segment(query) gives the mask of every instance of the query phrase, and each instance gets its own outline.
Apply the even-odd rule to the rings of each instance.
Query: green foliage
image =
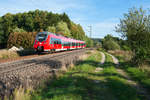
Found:
[[[20,32],[21,33],[26,32],[26,31],[17,27],[11,31],[16,32]]]
[[[85,34],[81,26],[80,25],[76,25],[76,27],[78,31],[74,33],[77,33],[77,35],[71,34],[72,32],[71,23],[72,23],[67,14],[66,13],[60,14],[44,11],[36,10],[35,11],[31,11],[22,13],[12,14],[8,13],[1,17],[0,18],[0,48],[3,48],[7,46],[8,44],[7,43],[10,33],[17,32],[21,33],[22,32],[37,32],[41,30],[42,29],[47,31],[59,33],[64,35],[70,37],[82,40],[85,40]]]
[[[133,79],[137,81],[149,90],[150,90],[150,79],[149,74],[150,72],[145,70],[145,71],[142,70],[138,68],[133,68],[130,66],[131,67],[127,67],[126,70],[131,76]]]
[[[7,47],[10,48],[13,46],[19,47],[22,46],[24,48],[33,48],[33,45],[36,34],[36,32],[28,32],[30,33],[26,32],[22,33],[23,32],[14,32],[16,33],[11,33],[9,36],[7,44]]]
[[[102,39],[102,44],[103,44],[103,46],[107,45],[107,44],[111,44],[110,42],[112,42],[113,41],[113,43],[112,44],[115,44],[114,47],[111,46],[109,47],[109,46],[106,46],[106,48],[104,47],[106,50],[116,50],[116,49],[122,49],[122,50],[130,50],[129,46],[127,45],[127,40],[124,40],[117,37],[114,37],[112,35],[109,34],[104,37],[104,39]],[[114,49],[111,49],[111,48],[114,48]],[[117,48],[115,49],[115,47]],[[108,41],[108,42],[107,41]],[[107,42],[107,43],[106,43]]]
[[[130,51],[131,49],[128,47],[130,46],[124,45],[123,44],[122,49],[126,51]]]
[[[103,48],[107,50],[119,50],[120,49],[120,45],[119,47],[118,43],[113,40],[104,40],[103,43]]]
[[[93,47],[93,40],[89,38],[86,38],[86,47]]]
[[[56,29],[56,33],[62,34],[62,35],[70,37],[71,36],[70,31],[67,25],[68,24],[62,21],[61,21],[57,24]]]
[[[81,25],[78,24],[78,25],[72,22],[71,21],[71,26],[70,31],[71,29],[71,35],[76,39],[82,40],[86,40],[85,33],[82,28]]]
[[[23,39],[27,35],[27,38],[31,35],[29,34],[28,36],[27,33],[32,32],[37,32],[41,30],[61,34],[65,36],[81,40],[87,41],[88,46],[89,45],[93,45],[92,44],[91,40],[87,37],[86,36],[84,31],[81,25],[73,23],[69,18],[67,14],[66,13],[60,14],[44,11],[36,10],[35,11],[31,11],[22,13],[12,14],[9,13],[1,17],[0,18],[0,48],[3,48],[13,46],[11,45],[19,46],[23,45],[25,48],[29,48],[24,44],[28,45],[29,43],[28,39],[27,39]],[[12,41],[11,38],[13,33],[14,33],[17,32],[21,34],[17,37],[18,39],[19,37],[19,41],[16,45],[14,44],[18,41],[17,40],[13,41],[14,39]],[[20,42],[24,42],[22,45]],[[14,37],[15,38],[16,40],[16,37]],[[11,40],[12,42],[10,43]],[[22,38],[23,40],[21,40]],[[30,45],[29,47],[31,47]]]
[[[48,26],[46,30],[46,31],[54,33],[56,33],[56,28],[53,26]]]
[[[89,54],[92,56],[90,56],[85,60],[78,62],[76,66],[75,66],[66,73],[63,74],[52,81],[51,81],[41,88],[34,92],[32,96],[32,100],[144,100],[143,98],[141,99],[135,88],[130,85],[130,83],[128,83],[127,79],[118,73],[112,62],[109,57],[105,58],[108,62],[105,63],[109,63],[110,66],[107,65],[109,64],[103,65],[99,65],[99,62],[101,58],[101,54],[97,51],[93,52],[95,53]],[[102,67],[103,67],[101,71],[95,72],[96,69]]]
[[[125,37],[127,39],[128,45],[129,45],[131,49],[135,54],[133,58],[133,62],[137,64],[140,64],[148,60],[149,58],[150,60],[150,29],[149,31],[150,27],[150,15],[147,14],[146,11],[141,8],[139,9],[134,8],[130,9],[128,13],[124,14],[124,18],[120,20],[120,23],[116,29],[116,31],[121,33],[123,37]]]

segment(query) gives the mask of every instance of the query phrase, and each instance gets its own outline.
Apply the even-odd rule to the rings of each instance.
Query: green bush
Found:
[[[93,47],[93,40],[92,40],[89,38],[87,38],[86,41],[86,47]]]
[[[123,50],[130,51],[131,50],[130,47],[126,46],[128,45],[123,45],[122,48]]]
[[[106,40],[108,41],[104,41],[103,44],[103,48],[107,50],[119,50],[120,48],[120,47],[117,42],[116,42],[112,40]]]

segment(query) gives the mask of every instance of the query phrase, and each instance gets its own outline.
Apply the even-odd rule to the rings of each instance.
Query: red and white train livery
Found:
[[[80,40],[76,40],[71,38],[65,37],[61,35],[52,33],[50,32],[39,32],[36,37],[34,44],[34,49],[39,52],[48,51],[53,51],[51,52],[55,51],[70,50],[80,48],[85,48],[85,42]]]

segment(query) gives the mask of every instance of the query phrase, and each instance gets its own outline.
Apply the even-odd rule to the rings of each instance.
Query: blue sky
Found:
[[[138,8],[142,6],[145,9],[150,8],[150,0],[1,0],[0,3],[0,16],[1,16],[9,12],[10,13],[26,12],[30,10],[35,10],[35,9],[51,11],[55,13],[61,13],[66,12],[69,16],[74,22],[82,25],[87,35],[89,36],[89,31],[88,33],[89,27],[87,26],[91,25],[92,27],[92,37],[97,38],[101,38],[108,34],[112,34],[114,36],[118,36],[120,35],[113,30],[115,30],[115,26],[119,23],[119,19],[123,17],[123,14],[128,12],[129,8],[136,7]]]

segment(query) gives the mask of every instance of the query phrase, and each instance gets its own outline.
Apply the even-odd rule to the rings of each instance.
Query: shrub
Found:
[[[10,48],[13,46],[20,47],[20,46],[24,48],[33,48],[33,44],[35,39],[36,33],[37,32],[22,32],[24,33],[20,32],[13,32],[15,33],[11,33],[9,36],[7,44],[7,47]]]
[[[104,41],[103,44],[103,48],[107,50],[119,50],[120,48],[120,47],[117,42],[116,42],[112,40],[106,40],[108,41]]]
[[[0,54],[0,59],[5,59],[18,57],[20,56],[18,55],[17,52],[10,51],[4,50],[5,51],[1,51]]]

